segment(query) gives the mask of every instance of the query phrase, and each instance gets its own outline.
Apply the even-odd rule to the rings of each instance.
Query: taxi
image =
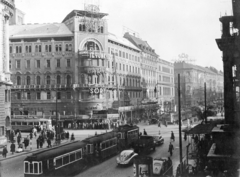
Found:
[[[133,164],[134,158],[139,155],[133,151],[135,150],[129,149],[131,150],[125,150],[121,152],[119,156],[118,156],[116,160],[118,165],[124,165]]]

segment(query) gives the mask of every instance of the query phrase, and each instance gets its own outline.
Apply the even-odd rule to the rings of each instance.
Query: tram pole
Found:
[[[180,92],[180,74],[178,74],[178,106],[179,122],[179,139],[180,155],[180,174],[182,174],[182,143],[181,128],[181,107]]]

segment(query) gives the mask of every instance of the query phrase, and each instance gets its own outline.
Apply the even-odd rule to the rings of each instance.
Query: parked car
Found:
[[[160,145],[164,144],[164,138],[160,135],[153,135],[155,145]]]
[[[173,172],[172,164],[171,166],[168,162],[168,158],[166,157],[156,157],[158,158],[154,158],[153,161],[153,176],[172,176]]]
[[[139,155],[133,151],[135,150],[129,149],[131,150],[125,150],[121,152],[119,156],[118,156],[116,160],[117,160],[117,164],[120,165],[124,165],[133,164],[134,158]]]

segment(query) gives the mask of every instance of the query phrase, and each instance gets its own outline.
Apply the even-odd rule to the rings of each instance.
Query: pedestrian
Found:
[[[47,141],[48,147],[47,145],[48,148],[52,147],[50,138],[48,138]]]
[[[185,142],[187,139],[187,134],[185,132],[184,137]]]
[[[175,137],[173,131],[171,131],[171,139],[174,143],[175,140]]]
[[[30,133],[29,136],[30,134],[30,139],[34,138],[33,137],[33,133],[31,131]]]
[[[28,147],[29,143],[28,135],[26,139],[25,137],[23,143],[25,147],[25,149]]]
[[[147,133],[145,129],[144,130],[143,134],[146,135],[147,135]]]
[[[69,132],[67,132],[66,135],[67,140],[69,140]]]
[[[7,156],[7,152],[8,154],[7,147],[8,146],[4,146],[2,153],[2,155],[5,159]]]
[[[39,149],[40,141],[40,139],[38,137],[36,141],[37,143],[37,149]]]
[[[174,149],[173,145],[172,145],[170,141],[168,152],[170,153],[170,156],[172,156],[172,152]]]
[[[158,125],[158,127],[162,128],[161,127],[161,122],[159,120]]]
[[[75,139],[73,132],[71,136],[71,141],[74,141]]]
[[[10,147],[12,154],[14,154],[15,150],[16,147],[14,143],[12,142],[11,146]]]
[[[167,166],[168,172],[167,170],[167,175],[172,176],[173,172],[173,170],[172,161],[170,157],[169,156],[167,162]]]
[[[17,138],[17,143],[20,144],[21,140],[21,135],[18,135]]]

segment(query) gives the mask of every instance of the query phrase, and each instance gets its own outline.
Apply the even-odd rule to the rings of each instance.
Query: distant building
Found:
[[[10,79],[9,62],[9,21],[12,16],[13,16],[14,12],[14,1],[12,0],[2,0],[0,3],[0,25],[1,29],[0,38],[0,87],[0,147],[8,142],[7,141],[6,135],[8,138],[10,131],[11,127],[10,120],[11,98],[11,87],[12,83]]]
[[[175,85],[178,86],[178,74],[180,74],[181,99],[181,107],[184,108],[189,108],[193,106],[204,105],[204,83],[206,83],[207,103],[208,104],[214,104],[221,101],[223,98],[223,73],[213,68],[207,68],[192,64],[188,63],[184,61],[174,62]],[[178,96],[177,89],[176,90],[176,100],[178,100]]]

